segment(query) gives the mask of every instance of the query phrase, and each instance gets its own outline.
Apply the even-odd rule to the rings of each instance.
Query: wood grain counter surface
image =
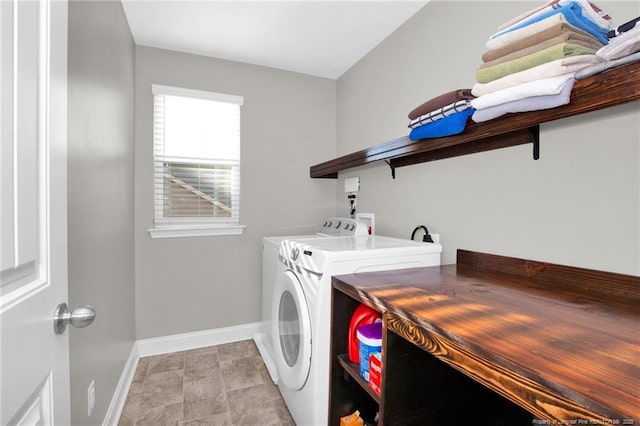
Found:
[[[458,264],[396,271],[347,274],[333,278],[335,288],[383,312],[387,328],[533,413],[544,424],[640,424],[640,277],[631,276],[458,250]]]

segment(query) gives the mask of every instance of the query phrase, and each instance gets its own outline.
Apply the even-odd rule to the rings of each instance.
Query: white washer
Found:
[[[263,238],[263,265],[262,288],[262,330],[254,335],[254,340],[273,381],[278,385],[279,377],[274,358],[271,317],[274,289],[279,276],[284,272],[284,265],[279,260],[280,247],[283,241],[297,240],[301,239],[330,238],[359,235],[368,235],[368,229],[366,224],[351,219],[331,217],[323,221],[316,234],[288,236],[272,236]]]
[[[409,268],[439,265],[442,248],[437,242],[439,236],[433,235],[435,243],[418,243],[413,241],[372,235],[368,236],[282,241],[280,249],[280,259],[283,266],[274,290],[272,317],[273,356],[280,377],[278,386],[297,426],[310,425],[315,426],[326,425],[328,420],[330,329],[331,301],[331,276],[340,274]]]

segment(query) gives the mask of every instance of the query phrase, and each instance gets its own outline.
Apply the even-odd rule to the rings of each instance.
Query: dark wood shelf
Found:
[[[345,350],[345,319],[358,303],[364,303],[383,313],[383,350],[382,393],[378,400],[382,424],[472,424],[469,419],[480,424],[503,425],[531,425],[533,418],[545,420],[552,424],[630,424],[640,422],[640,367],[637,362],[640,340],[638,329],[640,317],[640,277],[467,251],[458,250],[457,264],[400,270],[340,275],[333,277],[333,303],[332,348]],[[364,402],[336,371],[334,364],[331,376],[331,424]],[[497,413],[505,414],[499,420],[492,416]],[[460,411],[466,407],[477,407],[467,412]]]
[[[359,365],[350,362],[346,353],[337,357],[339,363],[343,368],[345,372],[363,388],[376,403],[380,404],[380,399],[379,395],[375,393],[368,383],[364,381],[360,375]]]
[[[415,164],[474,153],[529,143],[538,144],[539,124],[640,100],[640,62],[631,64],[609,70],[576,82],[571,93],[571,102],[567,105],[551,109],[506,115],[484,123],[477,123],[469,121],[463,133],[452,136],[412,141],[406,136],[312,166],[309,173],[312,178],[337,178],[338,172],[380,161],[387,161],[393,172],[395,168]]]

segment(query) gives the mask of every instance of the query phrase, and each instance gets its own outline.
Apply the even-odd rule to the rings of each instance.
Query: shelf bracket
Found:
[[[539,125],[534,125],[536,126],[529,127],[528,129],[530,133],[530,138],[533,145],[533,159],[537,161],[540,157],[540,129]]]
[[[384,160],[386,164],[390,167],[391,171],[392,180],[393,178],[394,180],[396,176],[395,173],[395,168],[391,163],[390,161],[386,160]]]

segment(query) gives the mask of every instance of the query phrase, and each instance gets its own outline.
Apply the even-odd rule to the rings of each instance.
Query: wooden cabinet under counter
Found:
[[[504,425],[559,424],[640,424],[640,277],[605,272],[459,250],[457,264],[395,271],[342,275],[333,278],[330,424],[339,424],[339,418],[357,409],[371,419],[379,412],[380,424],[481,424]],[[383,313],[383,361],[381,395],[372,394],[365,383],[346,373],[350,366],[343,356],[347,347],[347,330],[351,314],[361,302]]]

